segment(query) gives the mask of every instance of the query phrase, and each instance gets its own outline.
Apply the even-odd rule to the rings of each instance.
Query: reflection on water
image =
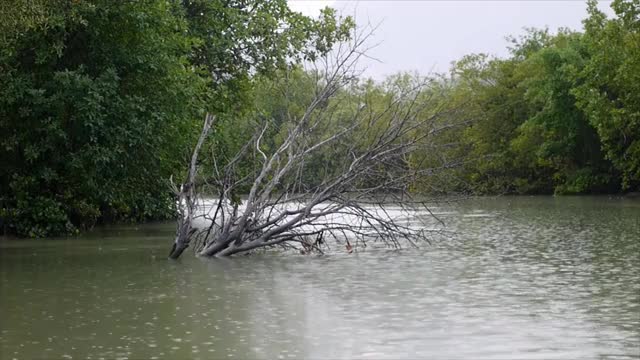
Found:
[[[433,209],[458,236],[417,250],[389,251],[371,249],[357,254],[336,253],[325,257],[269,254],[231,259],[203,260],[186,255],[178,263],[165,260],[174,227],[170,224],[104,228],[80,238],[38,241],[3,241],[0,246],[0,359],[61,358],[351,358],[562,359],[640,358],[640,202],[599,198],[502,198],[480,199]]]

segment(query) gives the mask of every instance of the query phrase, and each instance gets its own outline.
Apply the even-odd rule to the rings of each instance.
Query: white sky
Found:
[[[370,51],[370,55],[382,62],[368,61],[364,62],[367,75],[379,79],[387,75],[402,71],[418,71],[426,74],[433,70],[438,72],[447,71],[451,62],[466,54],[480,52],[503,56],[507,54],[505,36],[510,35],[521,35],[524,27],[549,28],[555,32],[560,26],[578,30],[582,29],[581,21],[586,17],[586,0],[531,0],[527,1],[509,0],[495,1],[472,0],[463,1],[457,0],[442,1],[428,0],[362,0],[358,1],[344,0],[325,1],[315,0],[288,0],[291,8],[314,17],[322,7],[331,6],[345,14],[354,16],[358,25],[373,24],[380,24],[371,43],[380,43],[377,47]],[[609,7],[610,1],[601,1],[599,7],[609,14],[613,13]]]

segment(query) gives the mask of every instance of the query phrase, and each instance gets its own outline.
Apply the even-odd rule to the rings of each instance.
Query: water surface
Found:
[[[288,254],[275,254],[212,260],[196,259],[187,252],[177,263],[165,260],[174,230],[172,223],[102,228],[74,239],[0,241],[0,359],[63,358],[242,358],[342,358],[561,359],[640,358],[640,201],[627,199],[591,198],[509,197],[478,199],[433,208],[457,235],[417,250],[389,251],[370,248],[363,252],[348,254],[338,246],[331,255],[319,257]]]

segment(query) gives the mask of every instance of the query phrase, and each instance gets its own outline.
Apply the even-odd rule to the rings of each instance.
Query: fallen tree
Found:
[[[430,156],[428,162],[416,154],[438,154],[439,148],[447,145],[433,140],[438,134],[461,124],[452,110],[435,100],[438,94],[433,80],[424,79],[400,88],[382,104],[373,104],[362,94],[350,93],[351,110],[345,113],[342,94],[358,83],[357,61],[365,54],[362,49],[368,36],[355,37],[349,44],[339,44],[334,51],[313,63],[307,73],[312,74],[315,85],[314,95],[301,116],[290,118],[279,130],[283,135],[275,146],[264,146],[264,137],[272,123],[267,120],[256,123],[256,131],[231,158],[217,159],[215,153],[207,166],[199,163],[198,156],[215,122],[215,116],[208,114],[191,159],[186,180],[180,185],[171,183],[177,199],[179,214],[175,241],[169,257],[176,260],[190,245],[199,257],[228,256],[267,247],[294,249],[303,253],[322,252],[335,240],[351,251],[373,240],[393,247],[412,246],[429,239],[430,231],[416,224],[399,221],[398,213],[388,211],[390,202],[405,215],[421,209],[429,213],[425,204],[410,197],[410,186],[418,179],[439,174],[459,164],[444,157]],[[320,154],[329,155],[335,160],[333,166],[322,169],[312,182],[301,180],[311,163],[318,165]],[[258,165],[247,174],[240,171],[240,165],[249,162]],[[244,189],[246,197],[240,201],[236,195]],[[202,167],[211,169],[208,174],[199,174]]]

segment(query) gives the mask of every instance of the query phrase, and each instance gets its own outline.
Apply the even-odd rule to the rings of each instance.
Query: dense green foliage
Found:
[[[640,184],[640,0],[616,0],[611,5],[618,17],[614,19],[608,19],[597,9],[594,1],[589,1],[589,11],[591,15],[585,22],[584,42],[590,57],[579,75],[580,81],[574,92],[578,99],[578,105],[587,115],[591,124],[597,131],[607,158],[611,160],[616,169],[623,174],[623,187],[628,188],[637,188]]]
[[[188,66],[186,59],[191,43],[183,34],[187,23],[171,13],[178,10],[164,3],[97,3],[78,2],[48,9],[47,19],[18,33],[3,42],[0,64],[0,124],[2,156],[0,160],[3,214],[17,234],[36,236],[74,231],[76,226],[87,227],[99,220],[123,218],[146,219],[167,216],[171,208],[171,200],[163,180],[182,162],[175,155],[185,143],[196,104],[205,84]]]
[[[0,73],[0,221],[6,230],[20,235],[39,236],[74,232],[100,222],[128,219],[137,220],[165,218],[173,215],[174,203],[166,180],[172,175],[179,176],[206,111],[216,112],[222,120],[230,118],[246,107],[252,74],[267,76],[290,63],[314,57],[348,35],[351,25],[349,21],[338,21],[334,11],[326,9],[318,20],[290,11],[285,1],[225,1],[219,0],[165,1],[55,0],[51,1],[20,1],[1,5]]]
[[[589,2],[589,18],[585,20],[585,34],[563,30],[554,35],[545,30],[529,30],[524,37],[512,39],[511,56],[505,59],[491,58],[485,55],[469,55],[454,65],[451,81],[455,83],[450,96],[465,99],[457,104],[476,120],[458,135],[463,145],[455,151],[464,152],[468,164],[456,174],[462,179],[456,186],[481,193],[552,193],[561,194],[606,193],[637,190],[640,183],[639,122],[640,33],[639,2],[616,0],[611,4],[618,17],[609,20],[597,9],[594,2]]]

